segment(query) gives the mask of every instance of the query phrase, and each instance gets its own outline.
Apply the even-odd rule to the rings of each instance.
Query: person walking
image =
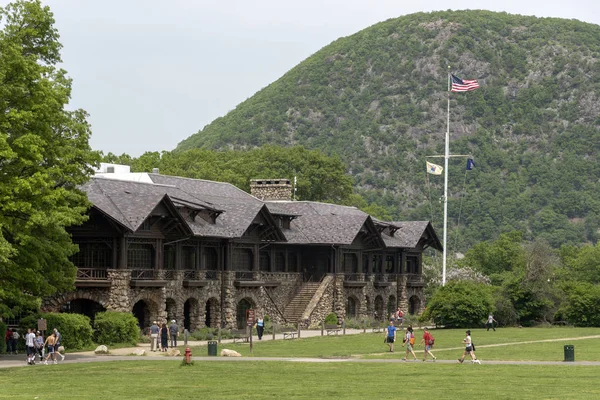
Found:
[[[394,325],[394,321],[390,319],[389,325],[386,329],[386,332],[385,341],[389,347],[389,352],[394,352],[394,344],[396,340],[396,333],[397,329]]]
[[[158,325],[157,326],[157,321],[153,321],[153,323],[150,328],[151,347],[151,351],[155,352],[156,350],[157,352],[158,342],[158,336],[160,329]]]
[[[264,332],[264,328],[265,324],[264,325],[264,320],[263,316],[259,316],[256,323],[258,339],[261,340]]]
[[[25,336],[26,351],[27,357],[27,364],[30,365],[34,365],[35,363],[35,335],[30,327],[29,329],[28,327],[28,332]]]
[[[5,334],[6,352],[8,354],[10,354],[12,349],[12,332],[11,330],[7,328]]]
[[[160,332],[161,347],[161,351],[165,352],[168,350],[168,346],[170,337],[169,330],[167,327],[166,323],[163,322],[162,325]]]
[[[47,338],[44,344],[46,347],[47,345],[48,353],[44,360],[44,364],[48,366],[48,359],[52,359],[53,363],[57,365],[57,361],[54,352],[54,348],[56,341],[56,337],[54,333],[51,333]]]
[[[474,351],[474,346],[472,342],[471,333],[470,329],[466,331],[466,337],[462,340],[463,344],[465,344],[465,349],[462,356],[458,360],[458,362],[462,364],[466,355],[469,354],[471,357],[471,361],[472,363],[481,364],[479,360],[476,357]]]
[[[54,346],[55,350],[55,357],[57,353],[61,357],[61,361],[64,361],[65,357],[61,352],[62,341],[62,337],[61,333],[55,327],[53,331],[56,338],[56,341]],[[64,350],[64,345],[63,347],[63,352]]]
[[[169,326],[170,340],[170,344],[172,348],[176,348],[177,346],[177,339],[179,327],[176,323],[176,320],[172,320],[170,325]]]
[[[423,337],[420,343],[425,345],[423,361],[425,362],[428,354],[432,357],[433,361],[437,359],[431,351],[432,348],[434,344],[434,339],[432,335],[430,334],[429,329],[425,326]]]
[[[43,360],[44,356],[44,339],[40,331],[37,331],[34,343],[37,355],[38,355],[40,363]]]
[[[20,335],[18,332],[14,327],[12,330],[11,345],[13,354],[18,354],[18,348],[17,350],[18,342],[19,337],[20,339]]]
[[[406,352],[405,357],[401,360],[406,361],[407,361],[407,356],[408,358],[409,353],[413,355],[414,361],[417,361],[417,358],[414,352],[413,347],[415,343],[414,335],[413,333],[413,329],[410,325],[406,331],[406,332],[404,340],[403,347],[406,345]]]
[[[490,313],[488,317],[487,324],[486,322],[487,331],[489,331],[490,327],[494,330],[492,331],[496,331],[494,324],[495,321],[497,325],[497,321],[494,318],[492,313]]]

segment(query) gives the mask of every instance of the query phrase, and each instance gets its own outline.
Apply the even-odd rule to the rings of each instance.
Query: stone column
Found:
[[[109,290],[107,310],[111,311],[128,312],[132,311],[133,304],[131,304],[131,293],[130,286],[131,274],[130,270],[120,270],[112,269],[114,270],[107,270],[108,278],[111,284]]]
[[[346,318],[345,301],[344,284],[343,286],[344,280],[344,274],[336,274],[334,282],[334,311],[338,317],[344,319]]]
[[[407,285],[407,276],[403,275],[398,277],[397,284],[397,293],[398,305],[405,315],[408,315],[408,308]]]
[[[235,289],[234,287],[235,271],[227,271],[222,273],[222,289],[223,293],[222,298],[222,306],[223,321],[226,328],[231,328],[235,327],[236,319],[236,306],[234,297]]]

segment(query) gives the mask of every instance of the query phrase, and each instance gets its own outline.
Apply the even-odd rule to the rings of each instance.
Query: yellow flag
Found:
[[[427,172],[434,175],[441,175],[443,171],[443,167],[440,166],[429,162],[426,162],[427,166]]]

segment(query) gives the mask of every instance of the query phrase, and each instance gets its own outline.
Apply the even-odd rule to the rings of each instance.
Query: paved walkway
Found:
[[[114,349],[110,350],[111,355],[97,355],[92,351],[87,352],[67,353],[65,360],[57,363],[79,363],[125,361],[172,361],[179,360],[183,357],[170,357],[163,353],[156,353],[150,352],[150,343],[141,343],[136,347]],[[372,363],[386,363],[403,364],[422,363],[422,361],[403,361],[399,359],[363,359],[354,357],[342,358],[337,357],[329,358],[268,357],[201,357],[193,356],[193,360],[199,362],[236,362],[259,361],[305,362],[318,363],[345,363],[349,362]],[[483,360],[481,364],[500,365],[558,365],[581,366],[600,366],[600,361],[577,361],[573,362],[551,361],[489,361]],[[17,355],[0,355],[0,368],[27,366],[25,353]],[[517,344],[523,344],[544,342],[571,341],[600,338],[600,335],[582,337],[551,339],[513,343],[504,343],[478,346],[478,348],[505,346]],[[321,336],[321,330],[303,330],[299,336],[303,338]],[[188,341],[187,346],[191,347],[206,346],[208,341]],[[283,334],[277,334],[274,339],[272,335],[263,336],[263,341],[276,340],[283,340]],[[134,351],[140,349],[147,349],[147,356],[133,356]],[[354,334],[363,333],[363,329],[346,329],[346,334]],[[456,360],[439,360],[435,363],[450,364],[457,364]],[[455,347],[451,348],[436,349],[435,352],[450,350],[460,350],[464,347]],[[221,340],[220,347],[224,344],[233,343],[232,339]],[[258,338],[253,336],[253,342],[258,342]],[[179,341],[179,347],[183,346],[183,341]],[[428,359],[428,363],[434,362]],[[464,364],[470,364],[466,360]],[[390,354],[386,352],[381,354]]]

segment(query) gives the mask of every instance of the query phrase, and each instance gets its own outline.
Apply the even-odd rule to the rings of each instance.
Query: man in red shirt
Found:
[[[421,344],[425,344],[424,356],[423,360],[425,363],[428,353],[432,358],[434,362],[437,358],[430,351],[433,346],[434,342],[434,338],[433,337],[429,332],[428,328],[426,327],[425,326],[423,337],[420,343]]]

